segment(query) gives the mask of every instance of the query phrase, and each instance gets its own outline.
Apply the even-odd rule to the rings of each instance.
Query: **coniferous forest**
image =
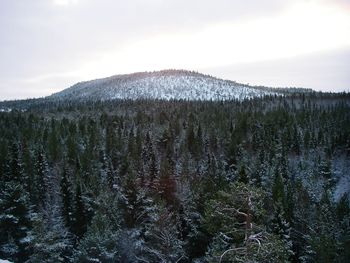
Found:
[[[150,262],[179,263],[196,262],[350,262],[350,210],[349,206],[350,174],[350,94],[295,93],[287,96],[271,96],[241,101],[205,101],[120,100],[100,102],[92,101],[31,101],[14,103],[11,111],[0,112],[0,258],[15,262]]]

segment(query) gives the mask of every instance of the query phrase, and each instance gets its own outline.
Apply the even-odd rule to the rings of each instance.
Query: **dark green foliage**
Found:
[[[82,238],[85,233],[87,229],[87,215],[84,203],[82,197],[81,189],[80,184],[78,184],[76,190],[75,198],[74,203],[74,207],[72,223],[72,231],[76,236],[78,239]]]
[[[37,214],[34,220],[33,225],[33,231],[35,235],[31,245],[32,254],[31,254],[28,262],[48,262],[52,263],[65,262],[69,261],[70,257],[72,253],[73,246],[72,239],[69,233],[65,227],[62,219],[60,215],[60,211],[57,206],[50,204],[46,204],[47,211],[41,214]]]
[[[145,235],[145,242],[144,246],[142,250],[142,254],[141,259],[149,262],[180,262],[181,259],[185,260],[185,254],[183,250],[183,243],[179,236],[177,224],[176,217],[172,212],[165,208],[163,204],[158,204],[154,209],[151,216],[150,215],[151,220],[145,225],[146,230]]]
[[[24,177],[22,160],[21,159],[19,145],[15,143],[13,143],[9,150],[9,157],[6,164],[5,173],[5,181],[11,181],[13,180],[20,183],[24,183]]]
[[[249,182],[249,178],[244,165],[242,165],[239,171],[239,175],[237,176],[239,176],[238,180],[243,183],[248,184]]]
[[[340,220],[345,220],[349,215],[350,217],[350,204],[348,195],[345,193],[340,199],[336,207],[336,212],[339,219]]]
[[[218,262],[222,256],[222,262],[347,262],[349,257],[350,233],[349,191],[346,187],[350,147],[350,111],[348,94],[295,94],[283,97],[271,96],[242,101],[203,102],[179,101],[77,101],[73,102],[53,101],[41,101],[12,102],[13,112],[0,113],[0,228],[1,258],[19,262],[89,262]]]
[[[61,210],[65,225],[70,229],[72,229],[73,224],[73,217],[72,219],[73,211],[73,198],[71,184],[69,181],[68,174],[67,175],[68,172],[66,168],[63,168],[63,172],[61,181],[60,186],[61,193],[62,199],[62,206]]]
[[[214,237],[209,247],[208,262],[217,262],[219,261],[226,262],[285,262],[290,255],[287,244],[283,242],[277,237],[265,231],[262,225],[267,223],[268,218],[264,206],[264,197],[265,193],[260,189],[252,187],[242,183],[229,185],[228,191],[220,191],[216,199],[210,200],[207,204],[204,220],[204,224],[206,228]]]
[[[113,228],[113,226],[106,215],[102,213],[97,213],[93,219],[89,228],[85,236],[80,242],[76,252],[74,256],[74,262],[104,262],[109,263],[118,262],[120,257],[118,253],[118,244],[119,238],[117,230]]]
[[[1,191],[0,198],[0,209],[1,213],[0,222],[0,257],[12,260],[18,262],[27,259],[29,252],[28,247],[32,240],[31,227],[31,223],[28,199],[21,184],[14,180],[9,181],[11,182],[6,182]]]
[[[43,150],[41,149],[40,148],[36,154],[34,166],[34,171],[32,184],[33,184],[31,196],[32,200],[32,202],[36,205],[37,209],[42,208],[44,204],[46,191],[48,190],[49,178],[48,164],[47,164],[45,155]]]

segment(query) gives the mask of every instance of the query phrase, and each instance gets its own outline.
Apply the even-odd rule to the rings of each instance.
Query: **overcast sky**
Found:
[[[77,82],[117,74],[174,68],[194,70],[220,77],[254,85],[307,87],[317,90],[350,91],[350,0],[137,0],[0,0],[0,100],[45,96],[68,87]]]

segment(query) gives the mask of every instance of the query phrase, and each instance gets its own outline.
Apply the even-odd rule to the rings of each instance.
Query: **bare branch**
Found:
[[[232,248],[225,251],[220,257],[219,263],[221,263],[224,256],[228,253],[234,251],[244,250],[246,249],[242,247],[240,248]]]

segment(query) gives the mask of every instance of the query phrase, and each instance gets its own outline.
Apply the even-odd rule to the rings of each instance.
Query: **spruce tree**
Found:
[[[246,169],[244,165],[243,164],[240,168],[238,176],[239,183],[240,182],[247,184],[249,183],[249,177],[246,171]]]
[[[87,217],[84,202],[82,197],[81,188],[80,184],[78,182],[76,189],[74,204],[73,219],[72,226],[72,230],[78,240],[82,238],[85,233],[87,229]]]
[[[48,190],[48,185],[49,175],[48,166],[45,155],[43,149],[39,149],[36,154],[34,166],[34,175],[33,177],[34,183],[32,188],[33,190],[32,198],[37,210],[40,208],[42,208],[44,204],[46,191]]]
[[[64,166],[60,186],[62,202],[62,208],[61,208],[63,219],[65,224],[68,229],[72,230],[72,228],[73,202],[71,184],[68,178],[68,172],[66,168]]]
[[[8,259],[17,262],[24,262],[27,258],[30,251],[28,248],[32,240],[31,223],[31,215],[30,206],[28,198],[28,195],[23,186],[22,180],[23,176],[21,167],[22,165],[19,156],[19,151],[16,145],[13,145],[11,151],[10,157],[7,161],[7,167],[9,168],[5,177],[7,178],[2,185],[2,189],[0,192],[0,209],[1,213],[0,218],[0,258]]]

